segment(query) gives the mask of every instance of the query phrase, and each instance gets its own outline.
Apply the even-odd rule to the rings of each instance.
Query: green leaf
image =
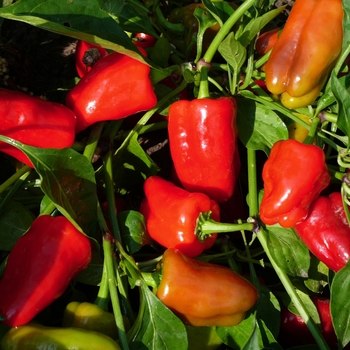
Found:
[[[239,137],[242,142],[247,148],[255,150],[262,150],[267,154],[269,154],[270,150],[275,142],[288,139],[288,131],[287,127],[280,117],[272,110],[259,103],[245,99],[237,98],[238,105],[237,122],[239,133]]]
[[[308,274],[308,279],[304,281],[305,286],[310,290],[315,293],[321,293],[326,285],[328,284],[328,272],[329,270],[327,266],[313,255],[311,253],[310,268]]]
[[[140,54],[137,49],[123,29],[106,11],[102,11],[97,0],[88,1],[82,0],[67,1],[53,0],[21,0],[11,5],[0,9],[0,17],[12,20],[21,21],[48,31],[98,44],[105,48],[126,54],[138,60],[145,61],[144,57]]]
[[[340,344],[344,347],[350,342],[350,297],[349,299],[350,291],[350,266],[349,262],[346,266],[336,273],[333,279],[331,287],[330,306],[331,314],[333,321],[333,325]]]
[[[69,148],[63,149],[42,149],[25,145],[10,138],[4,136],[0,136],[0,140],[10,144],[24,152],[29,157],[41,179],[41,189],[54,203],[61,213],[73,222],[77,223],[87,235],[91,232],[97,219],[97,201],[95,177],[94,170],[90,162],[84,156]]]
[[[13,247],[19,238],[28,230],[35,218],[32,212],[30,211],[20,203],[15,201],[11,201],[2,209],[0,216],[0,250],[11,251]]]
[[[141,286],[142,297],[144,300],[144,311],[140,327],[134,339],[130,344],[130,350],[146,349],[151,350],[167,349],[176,350],[187,350],[188,346],[186,329],[183,323],[151,292],[144,282]]]
[[[203,0],[202,2],[221,27],[226,20],[234,13],[234,10],[227,2],[223,1],[217,1]]]
[[[344,13],[343,22],[343,52],[350,44],[350,3],[347,1],[343,1],[342,4]]]
[[[338,78],[333,74],[331,76],[331,88],[337,102],[338,102],[339,108],[337,123],[337,125],[341,131],[343,131],[346,136],[350,137],[350,93],[346,89],[340,82]]]
[[[168,62],[172,49],[168,40],[163,37],[160,37],[157,41],[154,47],[153,47],[149,56],[152,61],[160,67],[164,67],[164,68],[168,67]]]
[[[146,230],[145,220],[142,214],[136,211],[131,210],[129,211],[123,211],[118,214],[118,221],[121,232],[122,238],[125,248],[129,254],[133,254],[146,245],[151,245],[153,242],[149,236]]]
[[[292,229],[282,228],[280,225],[266,226],[267,236],[267,244],[274,259],[283,271],[284,270],[289,276],[297,276],[305,278],[308,277],[308,272],[310,265],[310,254],[308,249],[299,237],[295,233]]]

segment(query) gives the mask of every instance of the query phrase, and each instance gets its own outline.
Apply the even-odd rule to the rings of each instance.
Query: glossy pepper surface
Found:
[[[76,275],[88,266],[91,259],[91,249],[90,240],[80,232],[63,216],[53,217],[45,214],[35,219],[30,228],[16,243],[9,255],[5,271],[0,283],[0,315],[5,318],[4,323],[9,326],[18,326],[28,323],[41,311],[48,306],[65,291],[69,284]]]
[[[335,63],[341,51],[343,36],[342,20],[343,16],[342,0],[297,0],[294,4],[286,23],[273,49],[270,57],[265,66],[267,88],[271,93],[281,95],[281,101],[286,107],[297,108],[308,105],[316,99],[324,83]]]
[[[246,312],[254,306],[258,298],[258,294],[256,288],[249,282],[237,273],[225,266],[198,261],[187,257],[176,249],[169,249],[164,252],[163,258],[162,279],[157,291],[157,297],[168,307],[185,323],[194,326],[233,326],[238,324],[244,319]]]
[[[268,53],[275,45],[279,36],[280,28],[276,28],[269,31],[265,32],[258,37],[255,44],[255,49],[258,54],[258,55],[262,56]]]
[[[73,301],[68,304],[65,309],[63,318],[62,327],[69,327],[80,328],[93,331],[104,334],[114,339],[118,337],[118,331],[114,315],[112,313],[105,311],[97,305],[91,303],[85,302],[81,302],[83,303]]]
[[[0,115],[1,119],[0,128],[0,134],[14,139],[26,145],[42,148],[56,148],[60,149],[72,146],[75,138],[75,134],[76,118],[74,113],[64,105],[57,103],[43,100],[37,97],[34,97],[22,92],[0,88]],[[33,168],[33,165],[29,158],[20,150],[4,142],[0,142],[0,151],[5,153],[13,157],[27,165]]]
[[[203,98],[190,101],[181,100],[170,105],[168,126],[170,150],[176,173],[183,187],[188,191],[204,193],[214,200],[219,203],[227,201],[232,195],[236,184],[240,169],[240,161],[237,146],[237,136],[238,132],[236,122],[237,103],[235,99],[230,97],[222,97],[218,99]]]
[[[147,178],[144,184],[144,191],[146,196],[141,205],[140,212],[144,215],[146,224],[147,230],[152,239],[167,248],[176,248],[188,256],[193,257],[212,247],[216,240],[217,234],[212,234],[202,242],[197,237],[195,233],[197,219],[201,213],[211,212],[211,218],[219,222],[220,218],[220,213],[218,204],[203,193],[191,193],[158,176],[152,176]]]
[[[39,349],[46,350],[65,350],[69,349],[80,350],[121,350],[117,343],[110,338],[104,335],[99,333],[77,328],[61,328],[47,327],[36,324],[30,324],[10,329],[5,335],[1,341],[1,350],[35,350]]]
[[[107,55],[108,54],[107,50],[97,45],[92,44],[82,40],[79,40],[76,47],[75,58],[75,63],[77,72],[79,77],[82,78],[87,72],[91,70],[92,66],[96,63],[98,59]]]
[[[319,196],[321,191],[327,187],[330,182],[330,177],[325,160],[324,152],[318,146],[303,144],[295,140],[290,139],[276,142],[271,149],[270,155],[263,168],[262,176],[264,184],[264,192],[260,208],[260,217],[263,222],[268,225],[279,223],[282,227],[291,228],[306,218],[309,210],[310,204]]]
[[[314,201],[310,208],[308,217],[303,221],[294,227],[295,231],[313,254],[327,266],[334,271],[338,271],[346,265],[350,257],[350,227],[344,209],[340,192],[334,192],[327,197],[322,195]]]
[[[77,132],[78,132],[99,121],[116,120],[124,118],[135,113],[153,108],[157,104],[157,99],[149,75],[151,67],[144,63],[120,53],[114,52],[98,60],[91,71],[84,75],[74,88],[67,94],[66,101],[67,106],[76,114],[77,120]]]

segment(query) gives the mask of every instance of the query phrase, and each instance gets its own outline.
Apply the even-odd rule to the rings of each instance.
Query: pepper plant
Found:
[[[20,21],[40,29],[76,39],[76,77],[60,89],[65,99],[48,101],[5,87],[0,88],[0,148],[5,164],[14,164],[0,188],[0,317],[1,349],[63,348],[90,349],[287,349],[299,345],[306,349],[342,349],[350,346],[350,143],[350,96],[349,92],[350,6],[346,0],[296,0],[290,12],[284,6],[276,8],[274,0],[203,1],[194,4],[187,1],[21,0],[4,2],[0,14],[3,21]]]

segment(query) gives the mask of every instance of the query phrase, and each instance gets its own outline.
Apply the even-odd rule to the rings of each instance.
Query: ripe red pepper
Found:
[[[30,228],[16,243],[9,255],[5,271],[0,283],[0,315],[6,319],[2,322],[9,326],[15,327],[26,324],[41,311],[48,306],[65,291],[72,279],[81,271],[87,267],[91,259],[91,247],[90,240],[80,232],[63,216],[55,217],[43,215],[34,220]]]
[[[293,313],[283,306],[281,312],[281,328],[278,340],[280,344],[286,348],[310,344],[316,344],[316,343],[312,335],[302,317]],[[321,323],[321,333],[331,349],[338,349],[337,338],[332,323],[330,312],[330,301],[328,298],[316,296],[312,296],[311,298],[318,311]]]
[[[77,119],[77,132],[79,132],[96,122],[121,119],[141,111],[147,110],[154,107],[157,103],[157,99],[149,75],[151,67],[144,63],[125,55],[115,52],[98,60],[91,71],[84,75],[75,87],[67,94],[66,101],[67,106],[75,112]]]
[[[311,204],[308,217],[303,221],[294,227],[295,231],[313,254],[332,270],[338,271],[346,265],[350,257],[350,227],[344,209],[340,192],[333,192],[328,197],[320,196]]]
[[[136,33],[133,37],[134,41],[132,42],[138,47],[140,47],[144,49],[150,48],[154,46],[157,40],[156,38],[148,34],[144,33]]]
[[[61,104],[47,101],[34,97],[22,92],[0,88],[0,115],[1,119],[0,128],[0,134],[14,139],[26,145],[42,148],[56,148],[60,149],[72,146],[75,138],[75,132],[76,118],[73,112],[65,106]],[[24,153],[15,147],[0,141],[0,151],[5,153],[13,157],[31,167],[33,167],[32,163]]]
[[[263,222],[268,225],[272,225],[278,223],[283,227],[290,228],[299,223],[307,217],[310,205],[319,195],[321,191],[327,187],[330,182],[330,178],[325,160],[324,152],[318,146],[303,144],[295,140],[290,139],[276,142],[272,147],[270,155],[263,168],[262,176],[264,183],[264,192],[260,209],[260,217]]]
[[[92,66],[96,63],[98,59],[107,55],[108,54],[107,50],[97,45],[92,44],[82,40],[79,40],[76,47],[75,58],[75,63],[77,72],[79,77],[82,78],[85,74],[91,70]]]
[[[183,187],[190,192],[202,192],[218,203],[225,202],[232,196],[240,169],[240,161],[237,148],[237,136],[238,132],[236,122],[237,103],[233,97],[222,97],[218,99],[203,98],[190,101],[178,101],[172,104],[169,109],[169,119],[168,126],[170,150],[176,173]]]
[[[279,36],[280,28],[276,28],[269,31],[265,32],[258,37],[255,44],[255,49],[258,54],[258,55],[262,56],[268,53],[275,45]]]
[[[216,240],[217,234],[212,234],[202,242],[197,237],[195,233],[196,222],[201,212],[206,213],[211,211],[211,217],[218,222],[220,218],[219,205],[204,194],[200,193],[190,193],[183,189],[176,186],[171,182],[165,180],[158,176],[151,176],[144,182],[144,191],[146,196],[141,205],[140,211],[145,217],[147,231],[154,240],[166,248],[175,248],[190,257],[197,256],[207,249],[213,246]]]
[[[163,255],[162,279],[157,291],[157,297],[179,317],[186,324],[194,326],[235,326],[243,320],[246,312],[254,306],[258,298],[258,294],[256,288],[244,278],[232,270],[225,266],[204,262],[189,258],[176,249],[167,249]]]

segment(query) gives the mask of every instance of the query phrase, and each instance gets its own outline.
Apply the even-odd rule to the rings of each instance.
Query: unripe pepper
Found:
[[[47,327],[36,324],[29,324],[23,326],[10,329],[1,340],[1,350],[35,350],[39,349],[46,350],[63,350],[67,349],[82,350],[121,350],[117,343],[110,338],[104,335],[99,333],[77,328],[67,328]]]
[[[237,103],[233,97],[222,97],[218,99],[201,98],[190,101],[177,101],[170,106],[168,126],[170,150],[176,173],[183,187],[188,191],[204,193],[214,200],[219,203],[227,201],[232,195],[237,181],[240,169],[240,161],[237,146],[237,136],[238,132],[236,122]]]
[[[265,66],[267,88],[271,93],[281,95],[281,102],[288,108],[297,108],[305,106],[313,102],[318,96],[323,85],[341,52],[343,36],[342,20],[343,16],[342,0],[296,0],[280,36],[279,37]]]
[[[26,145],[42,148],[55,148],[60,149],[72,146],[75,138],[75,134],[76,118],[74,113],[64,105],[57,103],[43,100],[37,97],[34,97],[22,92],[0,88],[0,116],[1,120],[0,127],[0,134],[14,139]],[[15,147],[0,141],[0,151],[5,153],[13,157],[27,165],[33,168],[33,165],[29,158],[21,151]]]
[[[272,225],[278,223],[283,227],[290,228],[299,223],[307,217],[310,205],[319,195],[321,191],[327,187],[330,182],[330,178],[325,160],[324,152],[318,146],[303,144],[295,140],[290,139],[277,141],[272,147],[269,158],[265,163],[263,167],[262,177],[264,182],[264,192],[260,208],[260,217],[263,222],[268,225]]]
[[[118,338],[118,330],[116,324],[115,318],[113,314],[103,310],[102,308],[95,304],[84,302],[80,303],[75,301],[69,303],[66,307],[63,318],[62,325],[63,327],[67,327],[82,328],[88,330],[94,331],[108,336],[113,339]]]
[[[157,297],[181,319],[185,323],[194,326],[235,326],[243,320],[247,311],[251,309],[255,304],[258,298],[258,294],[256,288],[249,282],[237,273],[225,266],[198,261],[187,257],[176,249],[167,249],[163,255],[162,279],[156,293]]]
[[[74,277],[80,272],[87,267],[91,259],[91,249],[90,240],[73,226],[64,216],[54,217],[43,215],[35,219],[30,228],[16,243],[9,255],[5,271],[0,283],[0,315],[5,319],[3,323],[12,327],[24,325],[30,321],[41,311],[48,306],[56,299],[63,294]]]
[[[157,103],[157,99],[149,75],[151,67],[144,63],[130,57],[116,52],[114,52],[98,60],[91,71],[84,75],[74,88],[67,94],[66,101],[67,106],[76,114],[77,120],[77,132],[81,131],[93,124],[100,121],[115,120],[121,119],[141,111],[147,110],[154,107]]]
[[[152,176],[147,178],[144,184],[144,191],[146,196],[141,205],[140,211],[144,216],[147,230],[152,239],[167,248],[176,248],[188,256],[193,257],[212,247],[216,240],[217,234],[212,234],[202,242],[196,236],[195,231],[198,218],[201,212],[206,213],[211,212],[211,217],[215,220],[219,221],[220,217],[219,207],[217,203],[204,194],[200,193],[190,193],[183,189],[176,186],[172,183],[163,179],[158,176]]]
[[[295,231],[312,253],[328,267],[334,271],[338,271],[346,265],[350,257],[350,227],[345,213],[340,192],[334,192],[327,197],[322,195],[314,201],[310,207],[309,214],[305,220],[294,227]]]

